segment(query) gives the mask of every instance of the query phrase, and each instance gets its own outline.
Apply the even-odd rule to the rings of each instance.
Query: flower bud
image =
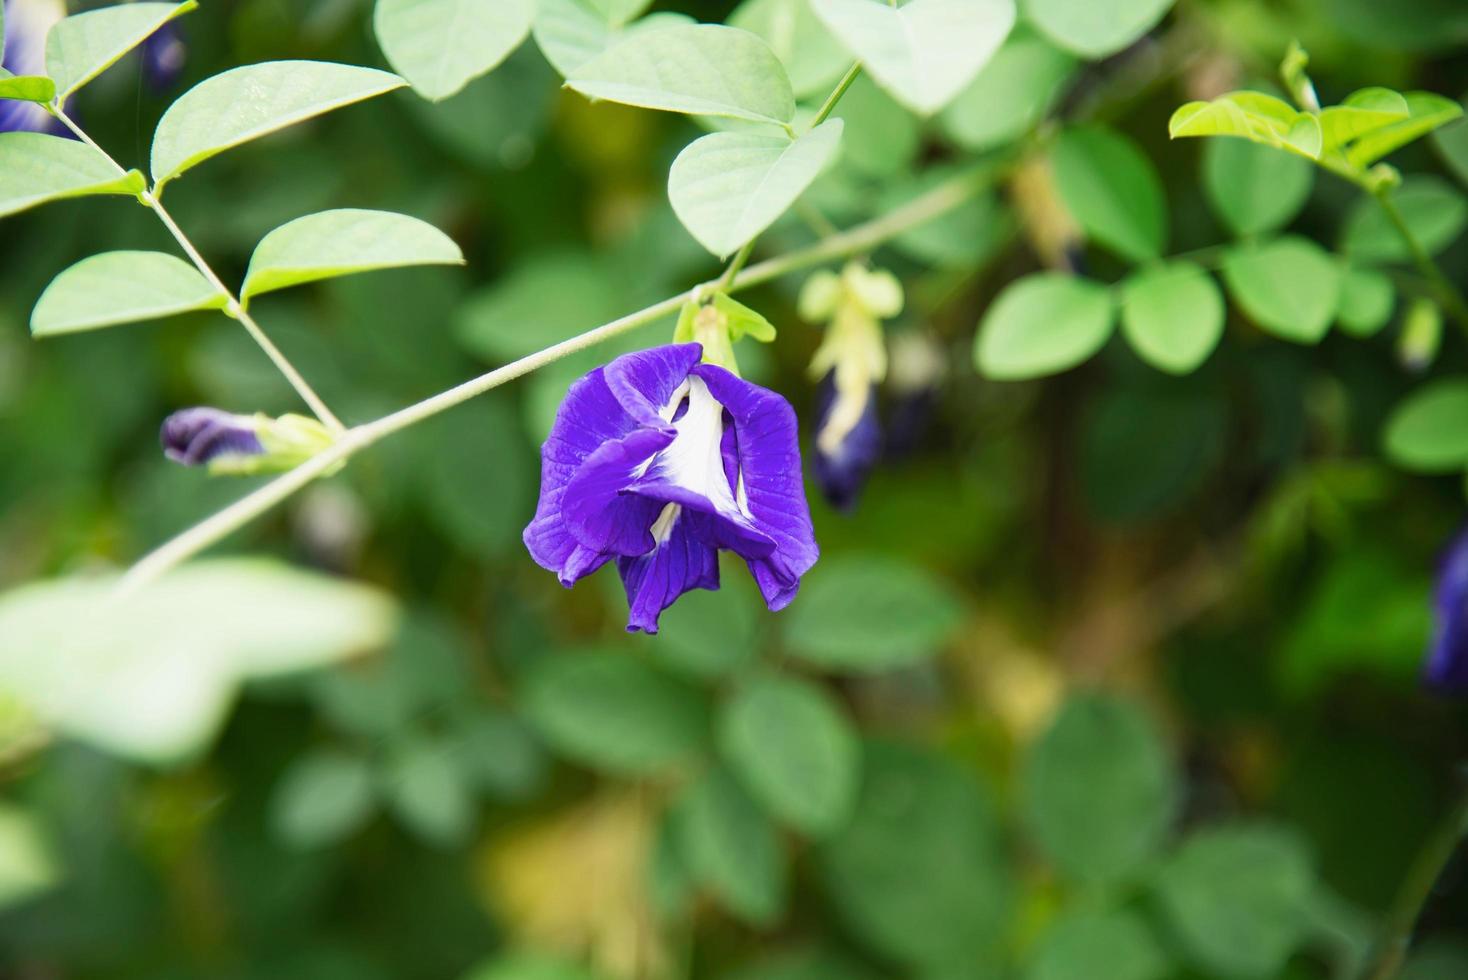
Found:
[[[334,437],[320,422],[298,415],[286,415],[275,419],[260,413],[252,416],[234,414],[210,407],[196,407],[175,412],[166,419],[161,427],[160,440],[167,458],[184,466],[207,466],[212,474],[248,475],[289,470],[333,445]]]

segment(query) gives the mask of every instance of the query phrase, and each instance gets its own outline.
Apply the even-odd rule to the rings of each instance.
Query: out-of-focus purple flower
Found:
[[[801,317],[811,322],[828,322],[825,338],[812,359],[809,372],[820,381],[817,406],[818,426],[815,436],[817,478],[824,495],[836,508],[851,509],[882,451],[882,433],[876,409],[877,386],[886,376],[889,364],[880,320],[896,316],[904,306],[901,284],[888,272],[870,270],[860,263],[850,263],[839,276],[829,272],[818,273],[805,283],[799,302]]]
[[[570,387],[542,451],[542,486],[536,514],[523,536],[532,557],[569,587],[615,558],[629,601],[628,631],[657,632],[660,613],[688,590],[719,588],[718,551],[729,549],[745,560],[771,611],[789,605],[818,553],[804,492],[795,414],[783,396],[743,380],[723,367],[700,362],[704,347],[692,342],[625,355],[590,373]]]
[[[168,459],[185,466],[206,466],[215,474],[244,475],[290,469],[330,446],[334,440],[330,432],[316,420],[297,415],[287,415],[275,418],[260,414],[251,416],[235,414],[209,407],[196,407],[178,411],[169,416],[161,426],[160,441]]]
[[[65,7],[59,0],[4,0],[4,54],[0,66],[14,75],[45,75],[45,39],[51,27],[65,16]],[[44,108],[34,103],[15,100],[0,100],[0,132],[17,131],[51,132],[55,127],[55,121]]]
[[[181,74],[186,62],[187,50],[177,23],[170,21],[146,40],[141,49],[142,66],[145,82],[154,93],[162,93],[171,88]]]
[[[889,382],[892,397],[883,456],[889,459],[902,458],[914,452],[930,427],[939,389],[947,369],[946,354],[941,345],[930,335],[923,331],[909,330],[895,334],[891,343]]]
[[[1461,694],[1468,693],[1468,529],[1464,529],[1453,539],[1441,560],[1435,597],[1435,624],[1425,671],[1425,679],[1429,685],[1445,693]]]
[[[872,470],[881,456],[883,436],[876,409],[877,389],[870,385],[864,398],[839,398],[834,369],[821,382],[817,395],[816,474],[822,493],[833,506],[845,510],[853,509]]]

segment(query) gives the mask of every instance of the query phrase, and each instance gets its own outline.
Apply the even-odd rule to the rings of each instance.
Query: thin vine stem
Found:
[[[231,290],[214,271],[162,204],[154,191],[143,191],[137,199],[153,212],[199,272],[211,285],[229,299],[224,313],[242,324],[249,334],[320,421],[337,433],[345,432],[346,428],[284,354],[272,341]],[[120,174],[127,174],[126,170],[57,105],[46,106],[58,120],[81,141],[101,155]]]
[[[1362,975],[1367,980],[1392,980],[1399,975],[1411,946],[1417,925],[1440,877],[1468,831],[1468,774],[1459,773],[1460,785],[1458,796],[1441,823],[1426,841],[1411,866],[1390,911],[1382,941],[1375,956]]]
[[[1407,244],[1414,263],[1431,285],[1445,311],[1464,328],[1468,330],[1468,302],[1461,291],[1450,281],[1412,230],[1392,195],[1390,188],[1380,188],[1372,193],[1390,221]]]
[[[234,533],[355,455],[385,438],[570,355],[677,312],[687,300],[719,284],[712,281],[605,324],[373,421],[345,431],[329,448],[172,539],[136,563],[123,578],[119,588],[127,593],[152,581]],[[732,292],[748,289],[790,274],[871,250],[895,237],[952,211],[998,181],[1007,168],[996,166],[949,181],[882,217],[831,236],[811,246],[750,266],[737,274],[728,288]]]

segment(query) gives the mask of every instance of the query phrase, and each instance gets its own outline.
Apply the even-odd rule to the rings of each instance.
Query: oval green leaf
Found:
[[[150,157],[155,192],[189,169],[226,150],[319,115],[403,87],[405,80],[387,72],[354,66],[314,61],[276,61],[236,68],[205,80],[183,95],[165,112],[156,129]]]
[[[1390,320],[1396,306],[1396,288],[1388,276],[1378,271],[1353,267],[1346,270],[1342,279],[1338,321],[1345,332],[1360,339],[1376,335]]]
[[[1369,88],[1352,93],[1339,105],[1325,108],[1320,114],[1325,150],[1335,150],[1364,135],[1407,118],[1410,114],[1408,103],[1401,94],[1387,88]]]
[[[223,559],[187,564],[118,602],[116,576],[56,580],[25,586],[0,597],[0,687],[13,694],[55,730],[130,759],[170,764],[196,756],[220,725],[238,689],[246,681],[309,670],[383,645],[395,628],[395,609],[389,597],[377,590],[261,560]]]
[[[1203,175],[1204,187],[1213,210],[1236,236],[1253,236],[1277,230],[1289,224],[1306,204],[1313,186],[1315,169],[1309,161],[1281,149],[1238,139],[1214,139],[1206,142],[1203,153]]]
[[[1164,948],[1145,919],[1131,910],[1104,912],[1074,912],[1057,920],[1038,941],[1026,980],[1075,980],[1081,976],[1089,980],[1158,980],[1173,975],[1174,971]]]
[[[621,41],[637,34],[670,26],[684,26],[693,24],[692,18],[676,13],[658,13],[628,25],[615,19],[610,12],[595,9],[591,0],[540,0],[533,26],[535,40],[546,59],[563,77],[567,77]]]
[[[1311,901],[1316,885],[1313,867],[1303,844],[1293,833],[1267,826],[1229,826],[1202,831],[1194,835],[1163,868],[1157,886],[1162,914],[1192,964],[1208,973],[1243,980],[1261,980],[1278,976],[1291,955],[1311,930]]]
[[[715,133],[694,141],[676,159],[670,173],[669,196],[678,218],[699,242],[716,256],[726,257],[767,229],[784,214],[828,166],[838,151],[844,124],[833,118],[797,140],[754,133]]]
[[[1167,235],[1167,210],[1161,180],[1151,162],[1130,139],[1113,130],[1098,126],[1067,129],[1058,139],[1052,158],[1057,188],[1068,209],[1089,236],[1128,259],[1139,262],[1159,258],[1165,246]]]
[[[1460,470],[1468,465],[1468,381],[1461,379],[1446,379],[1431,383],[1413,392],[1393,411],[1384,429],[1383,445],[1386,455],[1399,466],[1412,471],[1427,473],[1445,473]]]
[[[876,0],[811,0],[815,12],[884,89],[905,106],[923,115],[932,115],[947,106],[967,87],[1002,44],[1015,22],[1014,0],[913,0],[899,7]]]
[[[138,171],[122,173],[99,152],[78,141],[41,133],[13,132],[0,134],[0,218],[50,201],[90,195],[135,195],[146,189],[146,181]]]
[[[41,104],[50,103],[56,97],[56,86],[54,81],[47,76],[25,75],[17,76],[0,67],[0,100],[26,101]]]
[[[522,43],[529,33],[535,13],[533,0],[377,0],[373,21],[375,34],[390,64],[423,96],[437,102],[458,93],[472,80],[493,70]]]
[[[1037,273],[1014,282],[1005,288],[986,312],[975,340],[976,366],[982,375],[997,380],[1022,380],[1058,373],[1080,364],[1104,346],[1114,328],[1115,310],[1110,290],[1101,284],[1059,273]]]
[[[101,8],[67,17],[53,25],[47,36],[45,58],[47,74],[55,81],[57,95],[64,100],[111,66],[171,20],[197,8],[197,0],[186,0],[182,3],[140,2]]]
[[[377,270],[426,265],[462,264],[464,260],[459,248],[449,237],[428,223],[406,215],[380,211],[341,209],[304,216],[272,231],[259,243],[250,261],[240,298],[246,302],[253,296],[310,282]]]
[[[1411,92],[1404,95],[1409,111],[1408,117],[1368,133],[1356,141],[1347,152],[1347,160],[1355,167],[1365,168],[1400,148],[1463,116],[1463,107],[1453,100],[1428,92]]]
[[[706,712],[698,690],[643,662],[600,650],[562,653],[545,658],[528,674],[520,699],[528,721],[554,749],[573,759],[603,771],[624,775],[646,775],[664,771],[687,760],[701,749],[706,739]]]
[[[1317,344],[1328,330],[1338,306],[1342,272],[1337,262],[1312,241],[1297,237],[1287,237],[1257,245],[1238,247],[1225,257],[1223,273],[1231,295],[1253,321],[1263,329],[1280,338],[1302,344]]]
[[[764,39],[785,66],[797,99],[822,96],[834,85],[851,62],[851,58],[812,10],[811,0],[745,0],[727,20],[730,26],[749,31]]]
[[[1069,700],[1051,728],[1034,747],[1023,766],[1023,813],[1027,828],[1051,862],[1070,881],[1094,885],[1120,882],[1136,874],[1162,847],[1175,812],[1177,789],[1173,768],[1159,736],[1149,719],[1129,703],[1108,697],[1084,695]]]
[[[1468,222],[1468,199],[1446,180],[1431,176],[1415,176],[1391,194],[1415,241],[1431,255],[1437,255],[1459,238]],[[1375,198],[1368,195],[1361,198],[1347,220],[1342,247],[1353,259],[1369,262],[1410,262],[1413,258],[1412,248]]]
[[[938,652],[962,621],[962,604],[949,585],[919,567],[886,559],[847,556],[821,563],[808,578],[800,600],[786,613],[786,639],[794,654],[807,662],[829,669],[869,672],[886,670],[920,661]]]
[[[224,309],[229,303],[228,295],[211,284],[192,265],[170,254],[145,251],[116,251],[90,257],[65,270],[54,279],[40,297],[31,317],[31,333],[38,337],[86,331],[120,324],[153,320],[194,311]]]
[[[1123,333],[1139,356],[1161,370],[1180,375],[1192,372],[1212,353],[1222,336],[1226,317],[1225,304],[1219,288],[1205,271],[1192,263],[1175,262],[1135,273],[1122,283],[1121,320]]]
[[[784,908],[787,889],[787,860],[774,824],[726,771],[715,767],[690,786],[675,804],[674,817],[679,852],[696,882],[712,893],[725,908],[753,926],[769,926],[778,920]]]
[[[860,782],[860,746],[854,727],[831,697],[810,682],[789,678],[765,677],[746,684],[726,707],[718,723],[718,739],[724,759],[751,794],[774,816],[811,836],[820,837],[839,829],[850,816]]]
[[[1024,0],[1024,13],[1033,24],[1063,48],[1088,59],[1095,60],[1114,54],[1129,46],[1153,28],[1173,5],[1174,0]]]
[[[717,25],[678,25],[652,31],[636,32],[577,70],[568,78],[567,85],[590,98],[679,113],[737,118],[786,126],[794,119],[795,105],[789,79],[775,54],[764,41],[749,32]]]
[[[1075,71],[1076,59],[1038,37],[1010,37],[975,78],[942,113],[941,122],[946,133],[963,148],[975,151],[991,149],[1014,141],[1033,129],[1046,115]]]
[[[374,795],[371,772],[363,758],[334,750],[318,750],[298,759],[285,771],[271,798],[269,815],[272,831],[283,843],[295,849],[308,850],[336,843],[360,828],[373,815]]]

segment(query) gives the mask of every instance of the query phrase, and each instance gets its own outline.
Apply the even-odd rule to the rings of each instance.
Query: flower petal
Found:
[[[1424,677],[1430,685],[1446,693],[1468,693],[1468,530],[1464,530],[1452,541],[1441,563],[1435,599],[1436,623]]]
[[[704,380],[712,394],[727,409],[736,429],[740,479],[738,495],[756,527],[776,543],[776,550],[766,558],[745,559],[770,609],[777,610],[789,604],[798,590],[800,577],[813,566],[819,556],[804,490],[796,415],[787,401],[777,393],[745,381],[714,365],[700,364],[692,372]]]
[[[618,558],[618,564],[629,603],[628,632],[657,633],[660,614],[685,593],[696,588],[717,590],[720,585],[717,548],[708,543],[708,516],[695,511],[680,510],[676,504],[669,504],[664,512],[671,521],[671,528],[653,550],[643,556]]]
[[[650,528],[664,507],[663,502],[624,492],[647,462],[673,442],[674,435],[669,429],[638,429],[623,438],[606,443],[582,464],[566,488],[563,501],[562,517],[573,538],[584,548],[603,553],[632,556],[646,554],[655,544]]]

